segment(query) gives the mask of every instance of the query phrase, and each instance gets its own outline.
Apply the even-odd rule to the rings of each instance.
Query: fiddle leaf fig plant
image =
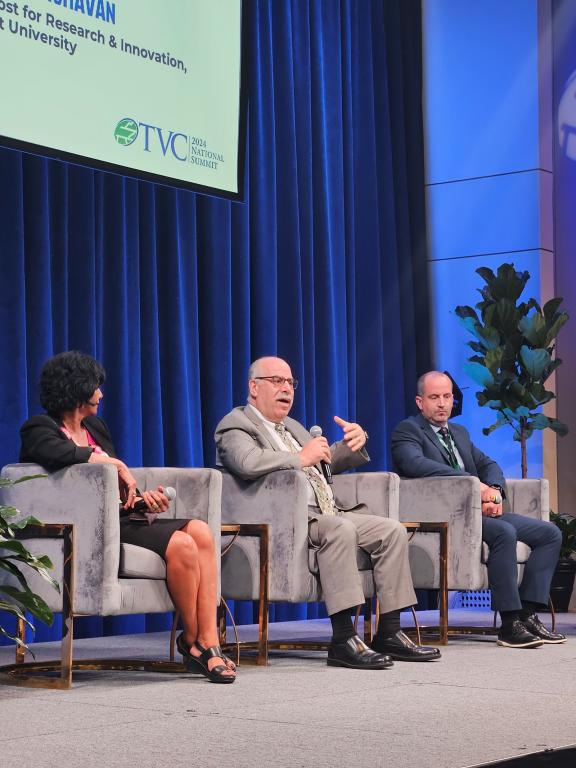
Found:
[[[513,264],[502,264],[495,274],[490,268],[484,267],[475,270],[486,284],[479,290],[482,299],[474,307],[459,306],[454,309],[461,323],[475,338],[467,344],[474,352],[464,367],[464,371],[483,388],[475,394],[479,405],[496,410],[496,421],[482,431],[487,435],[506,424],[512,428],[514,440],[520,441],[522,478],[527,478],[526,441],[536,430],[551,429],[560,436],[567,434],[569,428],[565,424],[542,413],[539,408],[555,398],[554,392],[545,388],[545,383],[562,361],[556,357],[556,336],[569,318],[568,312],[559,310],[563,298],[552,298],[542,308],[534,298],[519,302],[530,275],[527,271],[516,271]]]
[[[31,516],[13,520],[21,513],[14,507],[0,504],[0,570],[12,577],[10,585],[0,578],[0,610],[12,615],[21,620],[34,631],[34,626],[26,615],[26,611],[50,626],[53,622],[53,613],[44,600],[30,589],[21,566],[23,565],[34,570],[50,583],[56,590],[60,590],[58,582],[52,577],[49,571],[54,567],[47,555],[38,556],[30,552],[23,543],[16,538],[17,533],[31,524],[42,524],[39,520]],[[30,475],[14,481],[0,476],[0,487],[11,486],[29,480],[45,476],[43,475]],[[30,651],[25,643],[0,624],[0,633]]]
[[[559,529],[562,535],[562,541],[560,553],[560,558],[568,559],[576,561],[576,518],[569,515],[556,513],[552,511],[550,513],[550,521],[554,523]]]

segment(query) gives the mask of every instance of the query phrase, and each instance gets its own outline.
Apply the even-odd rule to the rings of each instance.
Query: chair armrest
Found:
[[[303,472],[296,470],[282,470],[269,473],[254,481],[245,481],[227,473],[222,473],[222,523],[263,523],[269,525],[269,594],[270,600],[296,601],[302,599],[310,578],[308,552],[308,482]],[[259,565],[256,542],[247,538],[239,538],[222,562],[222,592],[225,598],[240,599],[257,599]]]
[[[466,476],[400,479],[400,503],[399,516],[401,521],[445,521],[449,522],[448,535],[448,589],[472,590],[483,588],[484,578],[481,560],[482,538],[482,525],[480,483],[477,477]],[[410,544],[410,561],[414,584],[418,588],[439,588],[438,547],[438,535],[417,533]]]
[[[92,464],[77,464],[28,482],[0,489],[3,503],[12,505],[19,509],[23,516],[33,515],[45,523],[73,523],[75,542],[75,579],[74,612],[101,616],[107,604],[117,592],[120,549],[119,544],[119,499],[117,470],[112,465]],[[48,553],[55,566],[55,578],[62,580],[62,542],[47,540],[31,540],[29,546],[35,553]],[[52,609],[61,610],[61,597],[40,577],[31,572],[29,579],[31,588],[46,599]],[[46,474],[43,468],[34,464],[13,464],[3,467],[2,476],[14,480],[27,475]]]
[[[506,479],[506,490],[511,509],[514,513],[523,515],[540,520],[549,521],[549,480],[541,478],[539,479]]]
[[[203,468],[179,468],[165,467],[141,468],[132,469],[140,491],[154,489],[159,485],[166,487],[172,486],[176,492],[176,498],[171,502],[169,510],[161,516],[167,518],[195,519],[203,520],[210,526],[218,553],[220,549],[221,503],[222,489],[222,475],[218,470]]]
[[[334,492],[340,503],[349,508],[359,505],[365,505],[371,514],[399,520],[399,498],[400,478],[393,472],[366,472],[334,475],[333,480]]]

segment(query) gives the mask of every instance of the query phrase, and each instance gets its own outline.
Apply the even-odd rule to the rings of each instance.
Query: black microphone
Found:
[[[333,480],[332,475],[331,468],[329,463],[321,459],[320,463],[323,474],[327,483],[333,484]],[[310,428],[310,433],[313,438],[322,436],[322,430],[320,426],[315,425]]]

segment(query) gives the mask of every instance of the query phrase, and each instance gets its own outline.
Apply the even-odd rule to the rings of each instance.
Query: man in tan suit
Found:
[[[330,447],[324,437],[312,437],[303,426],[289,416],[297,383],[288,364],[279,358],[267,357],[255,361],[250,368],[248,405],[236,408],[224,417],[216,429],[217,463],[248,482],[272,471],[295,469],[305,471],[309,484],[309,539],[315,548],[324,598],[334,633],[328,653],[328,665],[361,669],[382,669],[392,665],[392,659],[418,661],[438,659],[440,654],[437,648],[416,646],[400,629],[400,610],[416,602],[409,568],[407,535],[403,526],[396,521],[370,514],[363,505],[348,510],[339,504],[326,480],[322,464],[329,465],[334,473],[361,466],[370,460],[364,446],[368,437],[360,425],[333,417],[343,431],[343,439]],[[356,635],[351,619],[351,609],[363,603],[364,596],[357,566],[356,550],[359,545],[371,558],[381,611],[381,617],[371,649]]]

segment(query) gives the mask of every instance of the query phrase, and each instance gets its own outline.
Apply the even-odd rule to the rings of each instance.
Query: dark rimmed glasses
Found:
[[[260,380],[265,380],[270,381],[273,385],[278,387],[283,385],[285,383],[289,385],[293,390],[296,390],[298,386],[298,379],[279,376],[258,376],[253,379]]]

